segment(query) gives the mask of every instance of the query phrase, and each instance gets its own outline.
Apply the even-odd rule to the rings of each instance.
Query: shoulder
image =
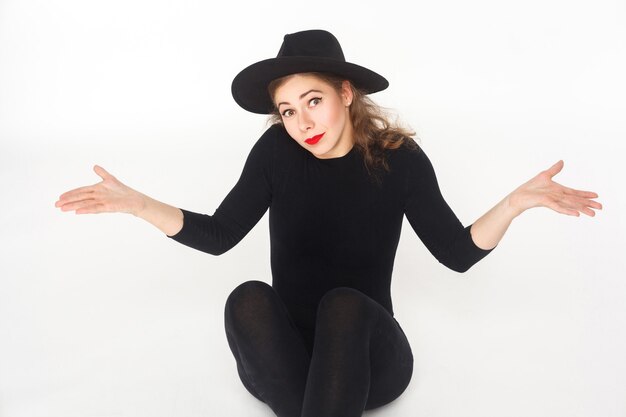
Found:
[[[277,147],[277,142],[281,140],[282,132],[285,129],[278,125],[272,125],[263,132],[253,145],[249,155],[252,157],[268,157],[272,155],[275,151]]]
[[[273,124],[265,130],[259,139],[259,141],[282,141],[286,140],[290,138],[286,130],[282,124]]]
[[[268,151],[274,152],[279,149],[294,144],[283,125],[279,124],[273,124],[263,132],[255,144],[253,148],[261,148]]]
[[[267,170],[273,172],[277,170],[283,172],[284,166],[293,164],[302,159],[299,155],[304,151],[288,134],[284,127],[279,124],[274,124],[265,130],[254,144],[251,149],[247,159],[248,163],[259,166],[263,166]]]
[[[396,172],[396,174],[404,179],[408,188],[424,185],[433,185],[436,181],[436,175],[434,167],[423,147],[412,138],[408,141],[413,143],[405,143],[399,148],[395,150],[390,150],[390,154],[389,163],[391,170]]]
[[[385,150],[388,161],[391,166],[406,167],[422,164],[428,160],[428,159],[422,147],[412,138],[407,138],[398,149],[389,149]]]

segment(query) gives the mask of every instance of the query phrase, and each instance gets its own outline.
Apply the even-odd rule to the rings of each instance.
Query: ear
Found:
[[[342,88],[341,95],[344,105],[347,107],[351,105],[353,98],[353,92],[352,90],[350,81],[346,80],[345,79],[342,83]]]

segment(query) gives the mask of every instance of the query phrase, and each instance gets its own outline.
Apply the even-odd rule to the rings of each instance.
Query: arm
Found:
[[[272,184],[275,130],[271,126],[254,145],[245,163],[241,176],[233,188],[212,215],[196,213],[182,209],[183,217],[183,224],[181,229],[175,234],[168,237],[182,244],[213,255],[219,255],[231,249],[255,226],[267,210],[271,202],[272,194]]]
[[[212,216],[192,212],[163,203],[138,192],[123,184],[102,168],[96,165],[93,170],[104,180],[97,184],[72,190],[62,194],[55,205],[63,211],[76,210],[76,214],[111,212],[123,212],[132,214],[149,222],[176,241],[199,250],[216,255],[222,254],[237,244],[252,228],[266,212],[271,200],[271,178],[274,135],[271,127],[257,142],[252,149],[247,159],[240,179]]]
[[[516,189],[481,217],[472,225],[471,234],[473,239],[479,247],[487,249],[495,247],[503,236],[514,218],[518,216],[529,208],[543,206],[563,214],[577,216],[582,212],[592,217],[596,214],[591,208],[602,210],[602,205],[590,199],[599,197],[595,192],[577,190],[562,186],[551,179],[562,170],[564,163],[560,160],[550,168],[542,172]]]
[[[143,208],[138,211],[135,215],[155,226],[169,237],[178,233],[183,228],[183,213],[181,209],[175,207],[156,200],[148,196],[143,195]]]
[[[433,166],[421,146],[418,150],[409,152],[406,182],[406,193],[405,214],[412,227],[426,247],[440,263],[457,272],[464,272],[491,252],[492,248],[485,250],[475,244],[470,232],[471,226],[464,227],[443,197],[440,190]]]

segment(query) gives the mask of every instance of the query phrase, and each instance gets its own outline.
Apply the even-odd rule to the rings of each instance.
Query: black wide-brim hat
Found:
[[[267,89],[270,82],[281,77],[297,73],[316,72],[330,73],[349,79],[355,87],[369,94],[384,90],[389,84],[385,78],[373,71],[361,66],[346,61],[341,47],[335,36],[324,30],[308,30],[285,35],[283,42],[276,58],[267,59],[253,64],[242,70],[233,80],[231,90],[235,101],[244,109],[254,113],[263,114],[270,114],[274,109],[274,105]]]

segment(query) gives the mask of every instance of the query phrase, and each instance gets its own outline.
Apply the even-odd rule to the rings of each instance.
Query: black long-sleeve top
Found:
[[[396,150],[385,150],[390,171],[383,174],[378,184],[369,174],[356,145],[343,158],[319,159],[295,142],[280,125],[273,125],[261,136],[251,150],[239,180],[212,216],[183,210],[184,226],[172,239],[193,248],[216,255],[226,252],[238,243],[257,223],[269,207],[272,284],[298,326],[310,329],[314,328],[317,304],[327,290],[341,286],[356,288],[378,302],[393,315],[391,288],[392,270],[404,215],[427,248],[440,263],[455,271],[464,272],[494,249],[484,250],[475,245],[470,234],[470,226],[464,227],[441,195],[433,166],[421,147],[414,149],[403,146]]]

